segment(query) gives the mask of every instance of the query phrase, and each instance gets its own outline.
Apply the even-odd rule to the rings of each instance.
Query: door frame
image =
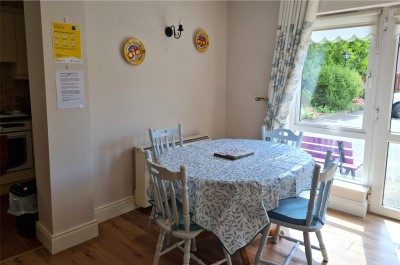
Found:
[[[396,12],[400,11],[399,7],[392,7],[383,9],[380,26],[379,54],[377,74],[377,80],[376,91],[380,88],[379,93],[375,93],[375,118],[373,126],[372,141],[372,148],[370,168],[371,176],[369,179],[369,185],[371,186],[370,203],[370,211],[382,215],[390,217],[395,219],[400,220],[400,209],[398,210],[383,206],[383,198],[384,192],[389,143],[400,144],[400,133],[390,133],[392,103],[391,105],[393,95],[397,60],[397,56],[399,41],[399,35],[395,36],[395,30],[396,26],[394,17]]]

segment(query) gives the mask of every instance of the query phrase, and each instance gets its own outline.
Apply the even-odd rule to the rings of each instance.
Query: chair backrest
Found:
[[[155,164],[152,159],[151,153],[146,149],[146,162],[150,178],[150,183],[155,201],[156,209],[158,214],[157,218],[162,218],[165,223],[170,225],[175,230],[185,230],[186,232],[190,232],[190,224],[189,203],[187,191],[187,180],[186,169],[184,165],[180,165],[180,171],[172,171],[165,167]],[[182,187],[178,194],[181,199],[182,203],[177,203],[177,187]],[[184,228],[180,227],[180,216],[183,217],[183,222]]]
[[[306,226],[310,226],[318,222],[323,224],[325,220],[326,210],[328,205],[328,201],[331,187],[335,176],[336,169],[339,163],[338,161],[326,160],[325,167],[321,173],[321,166],[317,163],[314,168],[312,181],[310,193],[310,197],[308,205],[308,210],[306,220]]]
[[[162,153],[168,152],[170,148],[174,149],[177,144],[182,147],[183,145],[183,126],[180,122],[177,128],[169,128],[155,129],[149,128],[149,134],[152,146],[154,158],[157,160]]]
[[[294,146],[299,148],[301,144],[303,133],[301,130],[297,136],[292,130],[288,129],[280,128],[270,131],[266,130],[266,126],[262,126],[262,130],[261,134],[262,136],[262,140],[283,143]]]

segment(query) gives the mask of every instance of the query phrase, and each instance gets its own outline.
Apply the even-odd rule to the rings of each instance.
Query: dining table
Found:
[[[245,248],[269,222],[268,211],[277,207],[280,199],[296,196],[303,191],[310,188],[315,161],[308,153],[301,149],[289,145],[261,140],[243,139],[219,139],[211,140],[174,149],[161,155],[158,160],[159,164],[173,170],[179,170],[180,165],[185,165],[188,177],[187,181],[190,210],[193,221],[217,236],[225,248],[231,255],[240,250],[244,264],[249,264]]]

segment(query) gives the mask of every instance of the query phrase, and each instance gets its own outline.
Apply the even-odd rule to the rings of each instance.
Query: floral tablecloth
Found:
[[[269,221],[267,211],[277,207],[279,199],[296,196],[302,191],[310,187],[314,161],[312,157],[303,150],[287,145],[258,140],[222,139],[184,146],[170,151],[160,156],[158,163],[171,169],[178,170],[181,164],[186,165],[188,176],[188,191],[190,203],[190,210],[193,215],[193,221],[215,234],[221,241],[227,251],[231,254],[250,243],[259,232]],[[232,150],[255,152],[253,155],[235,160],[229,160],[214,156],[214,152],[225,152]]]

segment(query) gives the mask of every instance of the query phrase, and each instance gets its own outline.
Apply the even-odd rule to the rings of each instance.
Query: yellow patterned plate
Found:
[[[209,45],[209,38],[207,34],[204,30],[200,30],[196,33],[195,38],[195,44],[197,49],[201,52],[203,52],[207,50]]]
[[[140,64],[144,61],[146,53],[146,52],[145,48],[143,44],[140,40],[133,38],[127,41],[124,46],[124,50],[123,51],[125,59],[131,64],[136,65]]]

